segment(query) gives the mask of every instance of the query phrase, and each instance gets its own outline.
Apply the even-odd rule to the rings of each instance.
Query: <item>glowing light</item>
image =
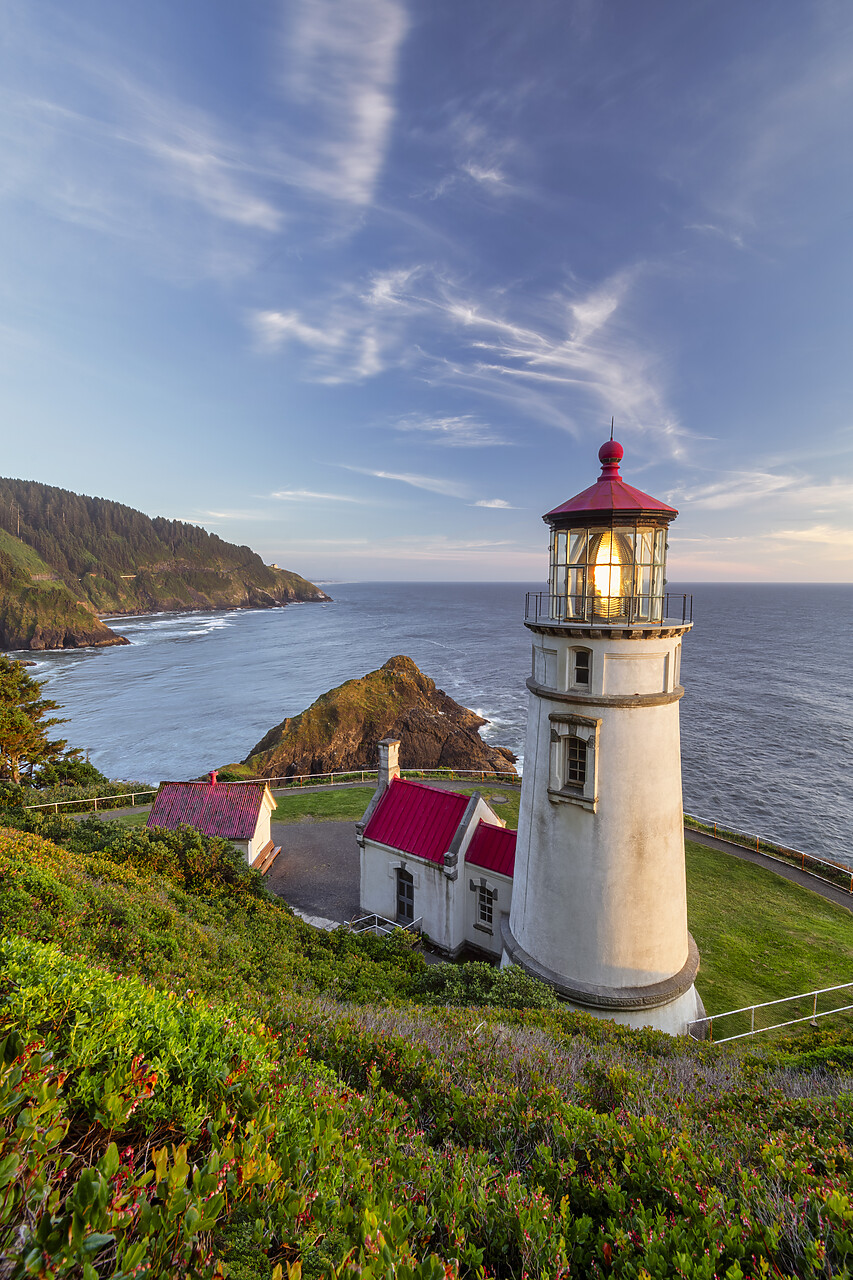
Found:
[[[623,562],[619,553],[618,543],[608,531],[602,537],[596,555],[593,571],[593,582],[595,593],[603,597],[621,596],[622,590]]]

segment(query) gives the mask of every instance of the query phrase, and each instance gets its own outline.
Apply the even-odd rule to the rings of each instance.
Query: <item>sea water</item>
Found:
[[[340,583],[326,585],[333,603],[292,605],[284,609],[159,615],[114,620],[113,628],[131,640],[131,646],[40,654],[33,674],[48,681],[48,695],[62,704],[69,742],[88,749],[93,763],[110,776],[151,782],[194,777],[213,767],[244,758],[268,729],[341,682],[375,669],[395,654],[407,654],[454,699],[488,719],[483,738],[523,753],[531,638],[522,623],[525,590],[542,590],[541,584]],[[693,592],[695,627],[683,643],[682,680],[687,692],[681,704],[684,801],[687,811],[778,839],[800,849],[853,864],[851,770],[853,747],[853,585],[670,585],[669,590]]]

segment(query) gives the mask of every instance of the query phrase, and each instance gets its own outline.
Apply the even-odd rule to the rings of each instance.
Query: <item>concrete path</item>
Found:
[[[853,897],[848,893],[797,867],[733,843],[699,832],[692,828],[685,827],[685,839],[706,847],[724,852],[741,860],[763,867],[803,888],[808,889],[829,901],[848,910],[853,912]]]

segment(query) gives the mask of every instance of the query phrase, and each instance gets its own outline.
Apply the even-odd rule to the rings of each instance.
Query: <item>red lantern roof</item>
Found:
[[[652,513],[672,518],[678,515],[677,510],[625,483],[619,474],[619,465],[624,453],[622,445],[611,439],[599,449],[599,458],[602,464],[601,475],[592,486],[547,513],[543,518],[547,521],[560,516],[588,513]]]

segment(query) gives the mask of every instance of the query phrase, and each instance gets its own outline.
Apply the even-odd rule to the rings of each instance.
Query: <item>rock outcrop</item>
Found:
[[[479,729],[489,722],[457,703],[425,676],[410,658],[401,655],[391,658],[382,668],[350,681],[321,696],[305,711],[278,724],[254,747],[244,762],[255,776],[290,776],[376,767],[378,741],[389,736],[401,739],[400,764],[405,769],[459,768],[498,773],[514,772],[514,754],[506,748],[488,746],[480,737]]]

